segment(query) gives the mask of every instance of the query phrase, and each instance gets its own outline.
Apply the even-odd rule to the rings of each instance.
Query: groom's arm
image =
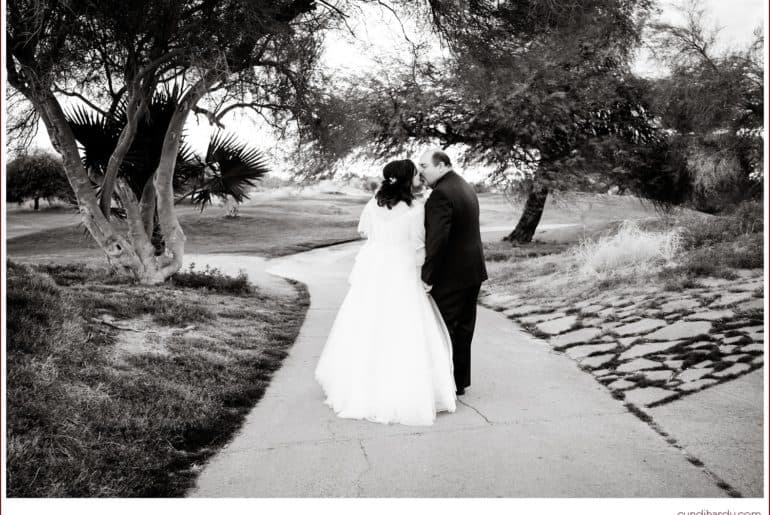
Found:
[[[443,261],[451,227],[452,211],[451,201],[440,190],[434,190],[429,197],[425,206],[425,226],[426,232],[425,249],[426,255],[421,274],[423,282],[429,285],[433,285],[435,273]]]

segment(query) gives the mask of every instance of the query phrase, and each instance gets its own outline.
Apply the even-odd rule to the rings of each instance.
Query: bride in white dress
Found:
[[[413,193],[421,185],[415,164],[409,160],[398,160],[385,165],[381,188],[363,209],[358,228],[367,238],[357,256],[349,278],[350,287],[338,313],[316,368],[315,376],[326,394],[326,403],[341,417],[410,425],[432,425],[439,411],[455,412],[456,403],[450,338],[443,320],[433,299],[425,292],[420,276],[420,269],[424,260],[424,205]]]

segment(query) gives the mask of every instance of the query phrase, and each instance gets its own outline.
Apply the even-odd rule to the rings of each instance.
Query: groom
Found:
[[[479,204],[474,189],[459,175],[453,171],[450,158],[442,151],[437,149],[424,152],[419,161],[419,167],[422,178],[433,189],[425,204],[426,256],[422,271],[422,280],[436,302],[450,334],[453,350],[454,376],[458,395],[463,395],[470,384],[470,350],[476,319],[476,305],[481,283],[487,278],[479,225]]]

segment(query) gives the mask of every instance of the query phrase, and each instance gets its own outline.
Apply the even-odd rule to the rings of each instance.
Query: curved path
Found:
[[[311,296],[311,307],[296,343],[262,399],[249,414],[237,436],[205,466],[190,496],[202,497],[722,497],[726,494],[703,469],[690,463],[683,454],[625,408],[568,357],[554,352],[498,313],[480,307],[473,350],[473,383],[454,414],[441,414],[432,427],[389,426],[337,418],[323,403],[322,392],[313,379],[313,370],[347,286],[347,275],[360,242],[306,252],[268,262],[270,273],[306,282]],[[245,257],[236,264],[248,268],[251,261]]]

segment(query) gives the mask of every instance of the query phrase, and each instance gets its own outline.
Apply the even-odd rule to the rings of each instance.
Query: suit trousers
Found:
[[[481,284],[466,288],[445,292],[431,292],[448,329],[452,344],[455,383],[457,388],[464,388],[470,385],[471,349],[471,343],[474,333],[477,310],[477,301]]]

